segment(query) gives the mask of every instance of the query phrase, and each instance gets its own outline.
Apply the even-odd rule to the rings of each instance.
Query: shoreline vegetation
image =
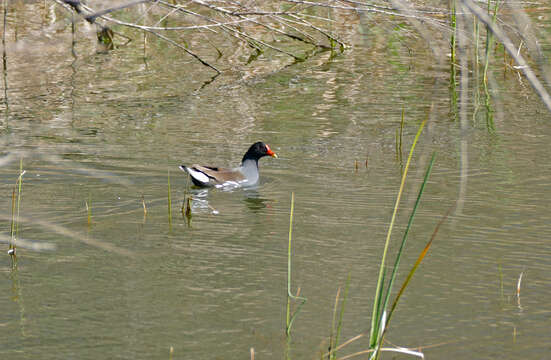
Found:
[[[496,76],[498,71],[515,75],[521,83],[526,80],[545,106],[551,111],[551,98],[548,89],[551,83],[550,69],[541,44],[550,43],[550,35],[540,29],[533,19],[540,9],[537,3],[507,3],[502,0],[494,0],[476,3],[472,0],[450,0],[442,2],[424,3],[400,0],[384,1],[358,1],[346,0],[336,3],[301,0],[262,1],[244,3],[222,0],[214,3],[201,0],[181,1],[140,0],[110,1],[48,0],[33,6],[34,14],[26,13],[21,3],[2,0],[3,26],[2,40],[3,56],[4,106],[9,109],[8,92],[8,60],[19,35],[18,21],[39,12],[44,22],[55,21],[46,31],[57,30],[50,35],[58,37],[59,30],[71,33],[71,52],[76,56],[76,45],[83,28],[95,32],[98,52],[105,52],[131,45],[140,48],[145,59],[156,55],[156,47],[163,43],[183,52],[183,58],[190,57],[212,71],[199,90],[238,64],[254,67],[260,58],[270,59],[280,69],[328,51],[330,59],[354,50],[356,33],[369,24],[383,24],[406,41],[421,41],[437,66],[449,65],[451,111],[464,127],[468,118],[466,109],[462,109],[469,96],[474,99],[473,121],[483,117],[489,132],[494,131],[494,114],[500,111],[499,86]],[[473,88],[473,95],[460,90]],[[410,52],[409,57],[422,55]]]
[[[156,55],[155,47],[164,43],[181,51],[213,72],[199,89],[211,83],[221,74],[230,70],[237,58],[243,65],[254,66],[260,58],[278,59],[279,68],[302,62],[322,52],[330,51],[330,57],[345,56],[347,49],[354,50],[356,33],[369,24],[388,24],[392,32],[404,37],[404,41],[422,41],[431,55],[435,65],[449,64],[451,110],[465,127],[467,112],[460,107],[467,102],[467,93],[461,89],[473,88],[474,108],[473,121],[482,115],[490,132],[494,129],[494,113],[499,110],[499,86],[495,77],[497,71],[514,74],[520,82],[527,81],[546,107],[551,111],[551,97],[547,88],[551,85],[550,69],[541,44],[551,43],[549,34],[541,30],[532,19],[540,9],[537,4],[518,3],[510,4],[500,0],[489,0],[484,3],[471,0],[450,0],[443,2],[424,3],[400,0],[384,1],[358,1],[346,0],[336,3],[301,0],[261,1],[246,3],[227,1],[207,2],[202,0],[180,1],[143,0],[111,1],[47,0],[41,5],[32,6],[34,13],[30,14],[17,2],[2,0],[3,25],[2,42],[3,54],[4,106],[8,108],[8,60],[14,39],[18,38],[18,21],[28,16],[36,16],[37,9],[44,20],[54,20],[52,37],[56,36],[61,26],[63,32],[70,32],[72,37],[71,50],[75,56],[79,28],[95,29],[98,51],[105,52],[132,44],[142,50],[144,59]],[[409,57],[421,55],[410,51]],[[70,26],[60,25],[60,19]]]
[[[511,5],[505,4],[502,0],[488,1],[486,8],[481,7],[483,3],[476,3],[471,0],[452,0],[432,6],[418,5],[414,2],[396,0],[388,2],[355,1],[347,0],[332,5],[324,2],[293,0],[255,2],[251,5],[228,1],[209,2],[194,0],[184,2],[135,0],[121,4],[117,3],[97,1],[87,5],[77,0],[52,0],[71,15],[73,25],[79,23],[79,18],[96,27],[98,40],[107,49],[113,49],[116,44],[127,44],[133,39],[117,29],[124,28],[143,33],[143,52],[147,53],[148,34],[175,46],[218,74],[222,71],[210,60],[224,56],[218,43],[228,41],[238,41],[249,49],[248,65],[268,50],[289,56],[293,62],[300,62],[321,51],[330,51],[335,56],[344,52],[349,45],[345,39],[350,35],[340,28],[350,18],[371,15],[386,17],[390,21],[395,18],[409,22],[412,28],[423,38],[435,57],[436,63],[451,62],[451,84],[457,84],[455,74],[463,75],[462,69],[478,68],[483,58],[484,74],[482,84],[486,98],[486,106],[490,102],[488,90],[488,65],[492,58],[492,47],[503,47],[503,63],[507,64],[506,54],[510,57],[509,70],[520,73],[524,76],[549,110],[551,110],[551,97],[539,78],[543,78],[549,86],[551,78],[542,50],[535,33],[537,29],[524,11],[522,3]],[[209,42],[211,54],[204,56],[193,49],[193,43]],[[525,59],[525,54],[541,67],[538,72]],[[301,51],[293,50],[293,41],[304,45]],[[484,41],[484,50],[479,46]],[[479,29],[482,23],[484,30]]]

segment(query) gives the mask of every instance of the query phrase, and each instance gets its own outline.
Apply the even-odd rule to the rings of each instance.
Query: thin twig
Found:
[[[322,29],[303,19],[291,14],[288,15],[298,21],[301,21],[305,25],[319,32],[331,40],[335,41],[336,42],[342,46],[346,46],[345,44],[333,35]]]
[[[260,40],[256,39],[250,35],[232,28],[229,28],[233,31],[262,45],[273,50],[280,52],[292,57],[296,60],[302,60],[302,59],[293,54],[289,52],[271,45]],[[191,0],[195,3],[202,5],[219,12],[229,15],[234,15],[232,12],[220,7],[204,2],[200,0]],[[257,24],[262,26],[267,27],[268,25],[257,22],[256,20],[250,19],[250,21]]]
[[[150,33],[160,38],[181,49],[193,57],[201,63],[217,72],[218,74],[222,73],[217,68],[202,58],[194,52],[179,44],[173,40],[157,32],[152,30],[147,27],[141,25],[124,22],[106,15],[106,14],[119,9],[133,5],[150,1],[151,0],[141,0],[127,5],[115,8],[110,9],[110,11],[106,11],[96,12],[92,9],[83,5],[79,5],[81,9],[83,9],[93,14],[91,15],[84,16],[85,19],[90,22],[95,22],[97,18],[104,19],[120,25],[137,28]],[[58,0],[53,0],[65,7],[67,7],[67,5],[64,1]]]
[[[216,68],[216,67],[200,57],[197,54],[171,39],[155,31],[143,28],[138,25],[134,26],[139,27],[144,31],[148,32],[160,38],[181,49],[193,57],[204,65],[214,70],[219,74],[222,72]],[[116,22],[114,23],[119,23],[119,20],[106,16],[101,17],[109,21]]]

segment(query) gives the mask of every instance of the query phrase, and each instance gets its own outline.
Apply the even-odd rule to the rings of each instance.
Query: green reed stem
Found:
[[[475,49],[474,54],[474,63],[475,61],[474,67],[476,71],[478,71],[479,59],[479,22],[477,18],[473,16],[473,33]]]
[[[298,296],[298,293],[296,296],[291,293],[291,266],[292,244],[292,227],[294,207],[294,192],[292,192],[291,200],[290,223],[289,228],[288,251],[288,265],[287,288],[287,297],[286,320],[286,335],[289,336],[291,329],[293,323],[300,310],[307,300],[306,298]],[[291,315],[291,300],[303,300],[298,306],[295,312]]]
[[[9,247],[11,249],[15,247],[15,242],[16,214],[16,199],[17,195],[16,194],[17,182],[12,191],[12,203],[11,210],[12,214],[10,230],[11,241]]]
[[[396,156],[397,160],[402,164],[402,149],[403,131],[404,121],[405,109],[402,109],[400,126],[399,129],[396,129],[396,137],[395,142],[396,142],[395,146]]]
[[[473,33],[475,49],[474,50],[474,63],[473,68],[475,83],[477,85],[474,92],[474,107],[472,117],[474,122],[476,121],[476,117],[479,109],[480,104],[479,83],[479,62],[480,64],[479,57],[479,22],[477,18],[473,15]]]
[[[171,197],[171,193],[170,174],[170,170],[168,170],[167,180],[168,188],[167,200],[168,204],[168,220],[170,226],[172,223],[172,212]]]
[[[349,287],[351,278],[351,273],[349,272],[347,277],[343,299],[341,304],[341,308],[339,316],[334,344],[332,345],[331,349],[335,349],[339,346],[339,342],[342,328],[344,314],[346,303],[348,296]],[[332,352],[331,359],[336,359],[337,355],[336,350]]]
[[[486,114],[486,124],[488,131],[492,132],[495,131],[495,126],[493,120],[493,111],[491,107],[491,100],[488,88],[488,72],[489,62],[491,54],[491,50],[493,43],[493,33],[491,30],[489,25],[486,25],[486,37],[485,60],[483,74],[483,84],[485,96]],[[492,18],[492,24],[496,23],[498,8],[498,0],[496,0],[494,8],[494,12]],[[491,15],[491,4],[490,0],[488,0],[488,4],[487,7],[488,11],[488,15]]]
[[[437,225],[425,247],[420,254],[418,258],[408,274],[398,293],[395,298],[388,314],[388,317],[386,321],[386,325],[384,329],[383,334],[381,337],[381,345],[385,335],[388,328],[389,323],[396,307],[400,299],[408,285],[423,259],[425,258],[439,230],[442,225],[447,219],[452,210],[456,207],[454,203],[454,205],[450,207],[446,213],[442,218]]]
[[[12,192],[12,216],[10,229],[10,233],[11,241],[10,241],[8,254],[11,256],[12,262],[12,267],[16,267],[16,241],[19,235],[20,212],[22,192],[23,175],[27,172],[23,170],[23,161],[24,160],[20,159],[20,171],[14,188]]]
[[[426,123],[427,119],[425,119],[419,127],[417,133],[411,146],[410,151],[403,174],[390,223],[386,239],[382,256],[378,279],[372,315],[370,335],[370,348],[374,348],[378,342],[381,317],[384,310],[381,306],[381,298],[383,290],[383,286],[385,269],[385,264],[391,236],[395,221],[397,212],[403,191],[409,168],[415,147],[422,131]]]
[[[90,226],[92,222],[92,206],[91,193],[90,191],[88,200],[86,202],[87,216],[87,220],[88,226]]]
[[[290,308],[291,298],[291,266],[292,232],[292,227],[294,207],[294,192],[292,192],[291,200],[290,219],[289,229],[288,236],[288,264],[287,288],[287,297],[286,320],[286,334],[288,335],[290,330],[291,320],[291,312]]]
[[[484,89],[488,97],[489,95],[487,86],[488,84],[488,71],[489,63],[493,41],[493,33],[488,25],[486,27],[486,39],[485,56],[485,60],[483,73]],[[492,17],[492,23],[496,24],[495,23],[497,18],[498,5],[498,1],[496,0],[494,9],[494,13]],[[487,8],[488,10],[488,15],[491,15],[491,4],[490,0],[488,0]]]
[[[450,41],[451,59],[451,64],[452,72],[455,72],[456,56],[456,41],[457,41],[456,37],[457,31],[456,8],[456,4],[455,0],[451,0],[450,5],[450,26],[452,30],[451,35]]]
[[[483,79],[486,93],[487,93],[487,89],[488,77],[487,75],[491,50],[491,46],[493,42],[493,34],[490,29],[489,26],[486,26],[486,39],[485,56],[485,60],[483,74]],[[490,0],[488,0],[487,7],[488,11],[488,15],[492,14],[491,13],[491,5]],[[495,23],[496,16],[496,12],[491,21]],[[497,8],[497,0],[496,2],[496,10]]]
[[[329,359],[333,359],[333,349],[335,348],[334,343],[334,339],[336,336],[335,331],[336,333],[337,311],[341,289],[339,286],[336,296],[333,311],[333,315],[332,319],[330,335],[329,342],[329,350],[328,348],[329,354],[330,354]]]
[[[428,166],[415,203],[409,218],[409,220],[403,236],[401,244],[396,257],[389,283],[387,288],[386,295],[383,305],[382,310],[387,308],[391,293],[400,263],[401,258],[413,221],[420,203],[422,195],[431,173],[435,159],[437,153],[433,153],[432,157]],[[393,313],[389,312],[387,318],[386,323],[384,326],[385,330],[388,326],[388,323],[392,314]]]
[[[399,159],[401,165],[402,163],[402,150],[403,134],[404,122],[405,114],[405,110],[404,108],[402,109],[400,127],[399,140],[399,144],[398,148],[399,152]]]
[[[450,0],[450,25],[451,29],[450,46],[451,59],[450,60],[450,79],[451,101],[451,106],[453,114],[456,114],[457,105],[458,99],[456,78],[457,78],[456,54],[457,42],[457,30],[456,7],[456,0]]]
[[[504,298],[503,281],[503,274],[501,262],[499,262],[498,265],[499,282],[500,292],[500,299],[503,300]]]
[[[22,170],[22,158],[20,164],[20,174],[18,177],[12,196],[12,216],[11,235],[13,243],[13,248],[15,248],[15,241],[18,236],[19,232],[20,204],[21,206],[22,189],[23,175],[27,172]],[[17,193],[15,192],[17,188]]]
[[[20,208],[22,193],[22,188],[23,176],[25,173],[25,171],[23,171],[23,160],[21,157],[20,162],[20,174],[18,178],[18,188],[17,205],[17,209],[16,230],[16,237],[18,237],[19,233],[19,224],[20,212]]]

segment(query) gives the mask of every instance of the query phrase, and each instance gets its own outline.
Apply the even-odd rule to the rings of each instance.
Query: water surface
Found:
[[[211,359],[248,358],[252,346],[259,358],[314,358],[327,348],[335,296],[350,271],[351,283],[344,321],[343,340],[368,331],[380,257],[409,146],[421,121],[431,114],[413,159],[391,251],[395,250],[432,152],[438,156],[412,231],[399,276],[402,280],[447,210],[459,204],[442,227],[430,251],[400,303],[387,339],[398,346],[423,347],[427,358],[544,358],[549,349],[551,248],[547,205],[550,201],[551,169],[544,155],[550,153],[551,117],[537,97],[519,83],[515,74],[496,73],[502,89],[500,106],[495,115],[495,131],[488,131],[483,113],[473,117],[463,132],[451,109],[447,67],[433,64],[426,49],[408,57],[406,48],[383,47],[385,33],[376,28],[350,39],[355,46],[335,58],[323,52],[305,62],[254,73],[253,66],[224,74],[206,86],[212,75],[174,49],[162,48],[145,62],[138,44],[99,54],[88,39],[78,40],[74,57],[67,43],[34,51],[10,41],[7,54],[7,78],[1,125],[3,155],[16,154],[0,173],[0,189],[4,195],[2,227],[8,233],[12,189],[19,172],[19,159],[23,159],[24,177],[21,213],[27,220],[20,227],[21,238],[57,244],[55,252],[35,252],[20,248],[16,271],[7,255],[2,260],[2,359],[77,358],[166,359],[172,346],[175,358]],[[281,158],[260,160],[261,182],[254,189],[194,191],[192,223],[180,215],[186,180],[178,165],[191,162],[234,167],[252,142],[265,140]],[[309,299],[294,324],[292,339],[287,343],[284,334],[290,197],[296,196],[293,235],[293,289]],[[396,154],[396,134],[404,110],[403,160]],[[41,24],[26,24],[17,41],[37,42],[30,29],[41,30]],[[77,240],[41,225],[38,221],[58,225],[80,235]],[[367,338],[350,345],[342,355],[367,348]],[[167,199],[169,175],[171,187],[172,218],[169,222]],[[92,225],[87,224],[86,201],[92,205]],[[517,280],[522,273],[520,298],[516,296]],[[71,34],[66,28],[59,37],[68,40]]]

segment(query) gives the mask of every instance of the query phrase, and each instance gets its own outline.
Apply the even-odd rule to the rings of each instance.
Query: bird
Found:
[[[278,157],[276,153],[264,142],[259,141],[251,145],[244,155],[240,166],[235,168],[225,168],[199,165],[195,164],[191,166],[182,165],[178,167],[189,174],[194,185],[200,187],[219,187],[232,186],[236,187],[245,186],[252,186],[258,183],[259,175],[258,160],[265,156]]]

